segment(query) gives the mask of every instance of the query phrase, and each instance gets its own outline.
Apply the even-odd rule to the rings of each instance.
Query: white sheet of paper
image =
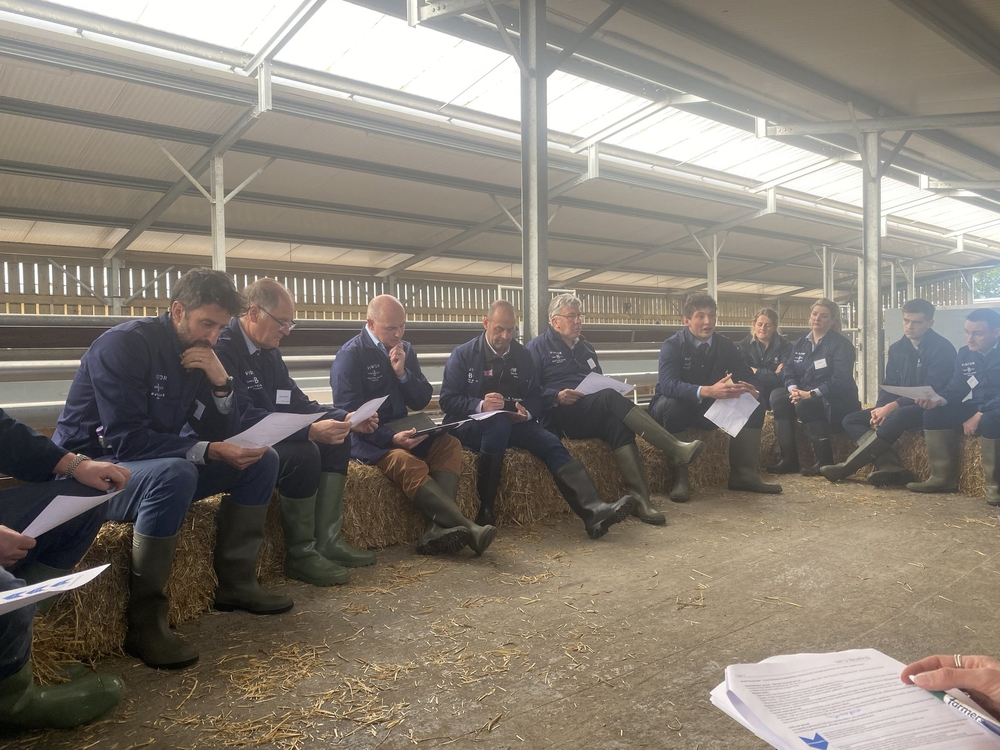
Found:
[[[88,582],[108,568],[109,564],[104,565],[68,575],[46,580],[37,584],[3,592],[0,592],[0,615],[10,612],[36,602],[78,587]]]
[[[595,372],[591,372],[584,379],[574,390],[578,391],[587,395],[599,392],[601,390],[610,388],[623,395],[627,395],[633,391],[636,386],[630,385]]]
[[[352,420],[352,424],[356,425],[367,420],[374,415],[382,404],[388,397],[388,395],[371,400],[363,404],[353,413]]]
[[[732,437],[737,436],[750,417],[760,404],[750,393],[742,393],[738,399],[717,399],[706,412],[705,416]]]
[[[508,413],[512,414],[516,412],[509,412],[505,410],[492,410],[469,415],[469,419],[477,421],[480,421],[488,419],[499,414],[503,414]]]
[[[227,438],[225,442],[244,448],[258,448],[273,445],[311,424],[324,415],[322,413],[302,414],[272,412],[250,428],[234,436]]]
[[[121,492],[120,490],[103,495],[88,497],[57,495],[21,533],[32,538],[36,538],[48,531],[92,508],[105,502]]]
[[[913,399],[929,399],[933,401],[941,401],[942,397],[933,390],[932,386],[918,386],[910,387],[881,385],[881,388],[890,394]]]
[[[823,740],[828,741],[830,749],[849,747],[855,750],[877,750],[888,747],[904,747],[910,750],[995,750],[998,738],[922,689],[901,682],[899,675],[905,665],[873,649],[858,649],[828,654],[801,654],[782,657],[755,664],[740,664],[727,667],[725,684],[730,705],[745,720],[740,722],[777,748],[825,747]]]

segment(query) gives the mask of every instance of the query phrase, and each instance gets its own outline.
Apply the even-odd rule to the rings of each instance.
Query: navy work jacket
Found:
[[[22,481],[31,482],[44,482],[54,479],[53,472],[54,468],[68,451],[60,448],[47,438],[0,409],[0,472]]]
[[[796,341],[781,373],[786,389],[793,386],[803,390],[818,390],[825,398],[846,403],[855,402],[860,410],[857,382],[853,379],[856,351],[852,343],[841,334],[831,329],[823,337],[814,349],[810,333]]]
[[[531,356],[541,388],[541,396],[542,408],[547,411],[558,406],[557,394],[564,389],[575,389],[591,371],[603,374],[596,351],[590,342],[581,337],[571,349],[555,329],[550,326],[546,331],[528,342],[525,346]]]
[[[911,341],[904,336],[889,347],[886,370],[883,380],[883,385],[911,387],[927,385],[933,387],[936,393],[941,394],[948,384],[955,369],[956,351],[951,342],[930,328],[919,343],[918,347],[914,348]],[[896,396],[880,389],[876,406],[881,407],[895,400],[901,406],[909,406],[914,404],[913,399]]]
[[[466,418],[477,412],[482,398],[481,392],[485,366],[485,353],[493,354],[486,343],[484,334],[454,349],[445,366],[439,402],[445,414],[444,422],[452,422]],[[512,340],[507,358],[514,358],[509,373],[512,382],[505,389],[505,396],[522,399],[522,406],[536,419],[541,412],[541,391],[531,356],[524,345]]]
[[[792,350],[792,343],[788,341],[778,333],[774,333],[771,340],[766,348],[751,335],[746,336],[739,344],[739,349],[744,362],[750,367],[767,372],[775,373],[778,366],[785,362]]]
[[[236,405],[240,412],[242,428],[246,429],[273,412],[300,414],[325,414],[325,418],[343,421],[348,412],[320,404],[306,396],[290,376],[279,349],[259,349],[252,355],[238,318],[233,318],[230,324],[221,334],[215,348],[217,355],[229,374],[234,377],[234,391],[236,395]],[[285,439],[291,441],[303,441],[308,439],[309,428],[306,427]]]
[[[416,353],[408,342],[402,342],[406,354],[405,363],[407,382],[402,383],[393,370],[387,354],[376,346],[366,328],[341,347],[331,368],[330,380],[335,406],[351,413],[367,401],[389,395],[378,411],[380,426],[371,434],[351,433],[352,445],[352,457],[366,464],[375,464],[394,447],[392,441],[395,430],[387,426],[389,422],[406,417],[409,409],[422,410],[427,406],[432,395],[432,387],[421,372]]]
[[[951,379],[943,392],[938,392],[952,405],[958,405],[971,393],[971,400],[980,412],[994,411],[1000,407],[1000,348],[995,346],[985,354],[971,351],[966,345],[959,349]],[[969,381],[974,377],[976,385],[972,386]]]
[[[82,357],[80,367],[71,386],[53,438],[54,442],[68,450],[93,457],[106,456],[121,461],[187,457],[187,452],[202,440],[217,441],[239,432],[239,412],[236,406],[226,416],[219,412],[212,394],[213,386],[201,369],[187,370],[181,366],[182,346],[168,311],[157,317],[129,321],[104,332]]]
[[[698,377],[692,372],[696,347],[701,343],[685,327],[664,341],[660,350],[658,370],[658,383],[649,409],[661,398],[673,398],[687,401],[698,402],[698,386],[713,385],[731,373],[733,382],[747,382],[757,388],[758,382],[749,366],[744,361],[736,345],[717,331],[713,334],[711,348],[714,365],[703,377]]]

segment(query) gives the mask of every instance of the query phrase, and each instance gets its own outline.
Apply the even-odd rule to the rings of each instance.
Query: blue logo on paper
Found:
[[[812,739],[804,737],[799,737],[809,747],[818,750],[827,750],[829,742],[816,732]]]

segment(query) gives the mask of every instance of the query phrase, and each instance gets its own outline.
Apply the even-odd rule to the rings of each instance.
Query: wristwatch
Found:
[[[64,474],[65,478],[69,480],[73,478],[74,473],[78,466],[85,461],[92,460],[88,456],[81,454],[77,454],[75,458],[71,461]]]
[[[233,391],[233,387],[234,377],[230,375],[227,378],[225,384],[218,386],[213,385],[213,395],[221,398],[230,395]]]

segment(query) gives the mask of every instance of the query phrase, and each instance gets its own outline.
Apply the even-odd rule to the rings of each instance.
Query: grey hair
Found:
[[[243,295],[248,306],[254,306],[264,309],[273,309],[278,306],[282,297],[287,296],[288,299],[293,299],[291,292],[282,284],[274,279],[265,277],[257,280],[245,288]]]
[[[550,302],[548,309],[548,315],[549,319],[557,315],[562,308],[567,307],[575,307],[578,311],[582,309],[582,300],[572,293],[562,293],[555,296]]]

